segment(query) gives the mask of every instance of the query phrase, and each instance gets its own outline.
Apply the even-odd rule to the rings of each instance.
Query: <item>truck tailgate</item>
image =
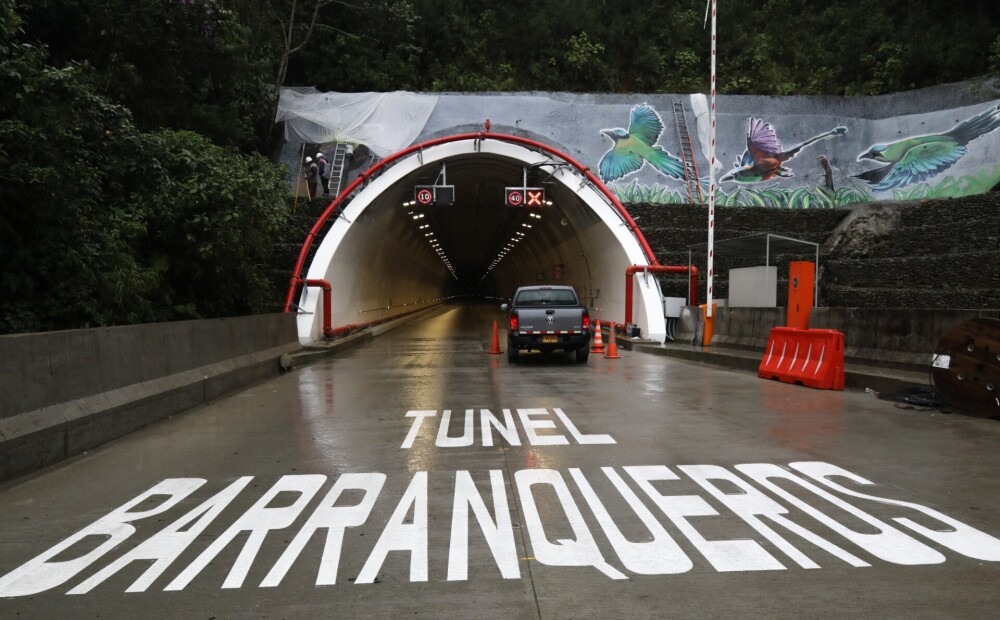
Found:
[[[538,308],[522,308],[518,309],[519,328],[522,333],[531,332],[580,332],[583,328],[583,309],[579,307],[546,306]]]

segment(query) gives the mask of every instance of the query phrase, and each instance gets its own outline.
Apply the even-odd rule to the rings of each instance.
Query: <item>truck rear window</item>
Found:
[[[568,290],[530,290],[519,293],[514,303],[519,306],[571,305],[577,305],[577,300],[574,293]]]

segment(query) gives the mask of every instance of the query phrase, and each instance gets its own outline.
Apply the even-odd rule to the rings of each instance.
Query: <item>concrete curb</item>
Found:
[[[620,336],[617,340],[619,348],[648,354],[665,356],[724,367],[736,370],[757,373],[764,350],[738,349],[718,346],[700,347],[693,345],[674,343],[663,344],[646,340],[634,340]],[[849,363],[845,364],[845,389],[866,390],[889,393],[915,386],[930,386],[929,372]]]
[[[299,349],[297,342],[280,346],[143,382],[0,419],[0,482],[47,466],[69,457],[77,455],[153,423],[190,409],[280,372],[278,360],[283,355]]]
[[[308,345],[291,355],[292,369],[319,361],[329,356],[357,346],[372,339],[377,336],[417,319],[445,310],[447,306],[439,304],[407,315],[328,342]]]
[[[408,322],[443,310],[444,306],[436,305],[404,317],[375,326],[326,344],[304,347],[295,341],[236,356],[216,362],[84,396],[42,406],[35,409],[0,418],[0,483],[59,462],[154,423],[189,410],[257,382],[355,346]],[[165,325],[140,327],[145,330],[172,329]],[[123,346],[119,351],[127,361],[131,349]],[[293,327],[292,319],[277,318],[289,328]],[[80,330],[81,337],[89,337],[97,331]],[[226,322],[214,321],[215,327],[223,326]],[[113,333],[120,340],[131,342]]]

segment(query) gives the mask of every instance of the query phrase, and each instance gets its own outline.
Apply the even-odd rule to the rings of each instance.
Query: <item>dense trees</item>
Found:
[[[200,134],[163,128],[141,132],[128,109],[99,93],[100,74],[86,64],[68,59],[60,69],[51,65],[46,49],[23,43],[20,21],[9,0],[0,1],[0,332],[31,331],[249,313],[264,309],[271,241],[284,222],[288,192],[283,171],[260,155],[214,144]],[[191,119],[206,118],[198,110]],[[229,123],[209,123],[218,129]],[[165,99],[159,107],[171,107]]]
[[[704,0],[634,3],[605,0],[245,0],[0,0],[0,332],[42,330],[257,312],[267,308],[266,269],[273,237],[281,233],[289,209],[285,170],[259,154],[272,151],[276,94],[282,85],[311,85],[334,91],[538,91],[671,93],[708,92],[708,36]],[[953,0],[946,5],[910,0],[719,0],[719,93],[860,95],[890,92],[982,76],[1000,69],[1000,2]]]
[[[480,0],[389,0],[364,9],[340,3],[325,17],[335,28],[318,28],[307,51],[289,67],[287,83],[344,91],[403,89],[422,91],[515,90],[590,92],[708,92],[709,32],[704,26],[705,1],[621,2],[606,0]],[[855,95],[885,93],[968,79],[1000,69],[1000,3],[964,0],[944,4],[907,0],[739,0],[719,0],[718,91],[730,94],[786,94]]]

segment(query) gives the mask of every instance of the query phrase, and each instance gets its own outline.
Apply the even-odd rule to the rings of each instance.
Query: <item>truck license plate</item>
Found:
[[[542,339],[543,344],[544,343],[557,343],[558,341],[558,336],[552,335],[545,335]]]

